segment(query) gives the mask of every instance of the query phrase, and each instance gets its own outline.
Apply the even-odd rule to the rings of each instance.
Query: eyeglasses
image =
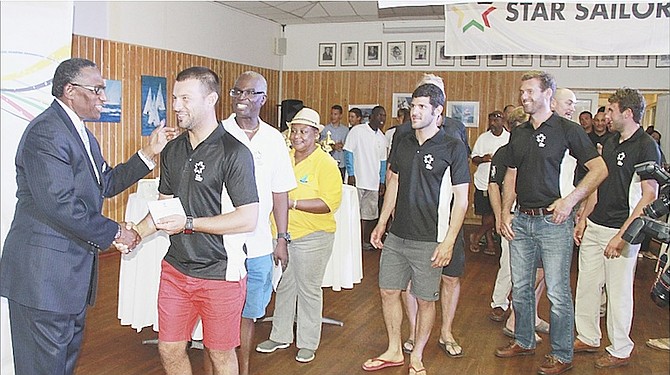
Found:
[[[96,95],[100,95],[100,93],[105,91],[106,87],[104,86],[97,86],[83,85],[75,83],[69,83],[73,86],[79,87],[83,88],[92,92]]]
[[[503,115],[499,113],[494,113],[496,114],[491,114],[490,117],[495,118],[502,118],[503,116]]]
[[[235,88],[234,88],[229,91],[229,95],[232,97],[236,98],[247,97],[251,97],[257,95],[265,94],[265,92],[261,91],[258,92],[253,89],[246,90],[242,90]]]

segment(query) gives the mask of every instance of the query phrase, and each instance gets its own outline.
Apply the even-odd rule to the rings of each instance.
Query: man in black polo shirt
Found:
[[[551,305],[550,331],[552,350],[538,370],[539,374],[560,374],[572,368],[574,311],[570,285],[570,266],[573,246],[572,233],[574,226],[574,207],[584,198],[591,194],[607,175],[607,167],[579,125],[552,113],[550,104],[556,85],[552,76],[545,72],[532,71],[524,74],[521,79],[520,95],[524,110],[532,118],[512,131],[508,147],[509,155],[509,168],[505,177],[501,229],[503,234],[510,242],[513,290],[513,305],[516,315],[515,338],[508,346],[497,349],[495,355],[502,358],[534,354],[536,342],[534,335],[535,298],[533,290],[537,257],[541,257],[545,273],[545,280]],[[566,150],[590,171],[569,195],[562,191],[560,184],[561,174],[574,172],[560,169],[566,154]],[[516,197],[519,206],[514,216],[509,212]]]
[[[603,145],[602,155],[608,167],[609,175],[594,194],[587,200],[584,212],[574,231],[575,243],[581,244],[579,254],[579,274],[576,291],[575,306],[575,319],[577,335],[574,345],[574,352],[593,352],[599,349],[601,336],[600,321],[600,296],[603,286],[606,285],[608,302],[607,315],[607,330],[611,345],[606,348],[606,353],[594,363],[597,368],[609,368],[628,365],[634,344],[630,336],[633,313],[633,284],[639,246],[626,243],[621,237],[632,221],[642,213],[642,208],[656,199],[658,184],[653,178],[642,180],[635,172],[635,164],[652,161],[658,163],[661,157],[654,141],[639,125],[645,109],[645,99],[637,89],[623,88],[616,91],[609,99],[606,115],[615,132]]]
[[[603,145],[607,139],[614,134],[608,131],[608,120],[605,113],[605,107],[600,107],[597,112],[593,119],[593,124],[592,131],[588,134],[589,138],[596,148],[598,144]]]
[[[177,214],[154,219],[149,214],[137,227],[143,238],[159,229],[170,234],[170,246],[162,264],[158,301],[159,323],[159,353],[167,375],[192,373],[186,347],[199,316],[202,320],[203,340],[216,374],[230,374],[239,372],[235,349],[240,343],[240,320],[246,292],[245,242],[247,233],[255,230],[258,214],[258,199],[254,173],[253,157],[249,149],[223,128],[216,118],[215,106],[220,96],[220,82],[216,73],[205,67],[193,67],[178,73],[173,92],[173,106],[180,128],[187,130],[167,145],[161,154],[160,199],[178,198],[187,216]]]
[[[416,324],[416,341],[410,356],[410,374],[419,373],[424,370],[422,355],[435,319],[435,301],[439,298],[442,268],[451,261],[455,243],[467,209],[468,201],[469,170],[463,142],[446,135],[443,129],[437,126],[444,103],[444,92],[434,84],[422,84],[413,92],[411,108],[412,124],[414,131],[397,138],[392,146],[396,151],[391,167],[388,187],[379,221],[372,234],[371,239],[376,247],[382,247],[381,239],[385,231],[387,222],[393,210],[397,213],[383,246],[380,262],[379,281],[382,304],[389,341],[387,350],[378,357],[366,361],[363,365],[364,370],[371,371],[391,366],[400,366],[404,363],[401,342],[402,307],[401,292],[412,281],[411,293],[418,299],[418,312]],[[440,337],[441,346],[446,346],[448,340]]]

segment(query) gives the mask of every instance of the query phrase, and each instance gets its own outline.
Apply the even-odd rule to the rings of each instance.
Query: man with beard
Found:
[[[255,231],[249,235],[246,241],[247,259],[247,293],[241,321],[241,343],[239,351],[240,375],[249,375],[249,360],[254,332],[254,322],[265,315],[265,310],[270,301],[272,290],[273,257],[275,265],[281,262],[281,266],[285,269],[289,262],[287,246],[291,235],[287,232],[288,218],[288,191],[296,188],[296,182],[292,173],[286,173],[292,170],[292,166],[283,136],[274,128],[260,119],[259,114],[267,99],[267,81],[261,74],[248,70],[239,76],[229,94],[232,99],[233,114],[222,122],[224,128],[238,140],[250,149],[254,157],[255,174],[259,200],[259,215]],[[270,226],[270,215],[272,211],[277,230],[276,245],[273,250],[272,232]]]
[[[258,218],[258,199],[254,173],[253,156],[247,147],[226,131],[216,118],[215,106],[220,96],[220,82],[216,73],[206,67],[191,67],[177,74],[173,92],[173,107],[180,127],[186,131],[169,143],[161,154],[161,172],[158,199],[178,198],[186,216],[175,214],[160,218],[153,218],[150,213],[137,227],[143,237],[161,229],[169,234],[171,244],[161,266],[161,277],[158,296],[159,338],[158,347],[163,367],[168,375],[190,374],[192,370],[186,348],[199,316],[202,321],[204,346],[213,366],[214,374],[238,374],[238,365],[235,348],[240,345],[240,320],[246,292],[246,255],[244,249],[247,233],[255,229]],[[256,92],[246,91],[243,95],[257,97]]]
[[[512,134],[508,145],[509,167],[504,180],[504,185],[501,232],[510,242],[513,290],[513,304],[516,314],[515,337],[508,346],[499,348],[495,352],[496,356],[504,358],[534,354],[536,343],[534,333],[535,302],[534,289],[536,264],[538,257],[542,260],[547,288],[547,294],[551,303],[550,331],[552,350],[538,369],[539,374],[560,374],[572,368],[574,310],[570,285],[570,266],[573,248],[572,233],[574,226],[574,208],[583,199],[592,193],[607,175],[607,167],[580,126],[553,113],[550,106],[551,99],[556,89],[554,78],[546,72],[531,71],[524,74],[521,79],[520,96],[525,112],[531,116],[530,120],[516,128]],[[567,172],[562,170],[561,163],[568,151],[589,170],[577,187],[568,194],[561,190],[560,175]],[[515,198],[519,204],[513,216],[510,212]]]

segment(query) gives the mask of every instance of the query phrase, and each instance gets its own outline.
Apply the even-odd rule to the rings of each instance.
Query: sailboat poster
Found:
[[[149,136],[151,133],[161,122],[166,120],[166,83],[167,81],[165,77],[141,76],[142,90],[142,136]]]
[[[121,102],[122,84],[120,80],[105,80],[105,94],[108,100],[104,103],[99,122],[110,122],[119,123],[121,120]]]

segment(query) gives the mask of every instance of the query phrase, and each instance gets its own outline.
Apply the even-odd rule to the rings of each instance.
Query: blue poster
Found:
[[[120,80],[105,80],[105,95],[107,99],[103,107],[99,121],[102,122],[110,122],[119,123],[121,120],[121,109],[122,85]]]
[[[141,76],[142,92],[142,136],[149,136],[151,133],[161,122],[166,120],[166,77]]]

